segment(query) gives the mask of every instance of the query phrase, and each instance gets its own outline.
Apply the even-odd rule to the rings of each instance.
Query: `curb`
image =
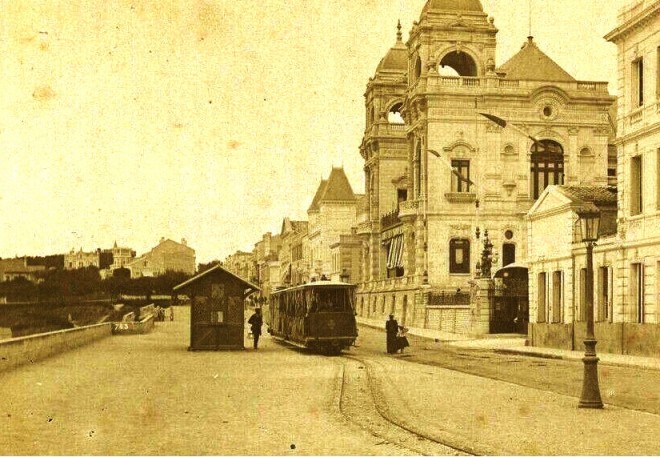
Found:
[[[511,349],[493,348],[491,349],[486,349],[493,352],[501,354],[505,354],[525,356],[541,358],[560,360],[579,360],[569,357],[565,357],[561,355],[542,353],[542,352],[520,351],[522,350]]]

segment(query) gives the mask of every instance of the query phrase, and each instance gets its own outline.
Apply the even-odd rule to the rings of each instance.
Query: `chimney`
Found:
[[[187,246],[187,240],[184,238],[181,239],[181,244],[185,246]]]
[[[165,237],[161,237],[160,242],[161,243],[163,243],[165,241]]]

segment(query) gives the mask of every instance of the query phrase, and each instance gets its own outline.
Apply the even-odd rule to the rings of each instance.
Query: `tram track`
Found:
[[[388,442],[422,455],[497,455],[498,450],[468,444],[455,433],[434,426],[434,430],[424,430],[414,423],[415,415],[397,391],[397,399],[392,406],[387,402],[382,383],[387,382],[396,390],[396,386],[387,379],[377,376],[375,365],[383,365],[368,357],[344,354],[341,359],[343,363],[339,396],[339,409],[342,415],[351,422],[355,423],[372,434]]]

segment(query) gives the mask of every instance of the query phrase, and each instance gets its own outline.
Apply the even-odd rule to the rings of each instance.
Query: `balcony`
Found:
[[[397,225],[401,224],[401,221],[399,217],[399,208],[392,211],[381,216],[381,230],[386,230]]]
[[[420,204],[420,200],[409,200],[399,203],[399,218],[409,217],[413,217],[417,215]]]
[[[359,235],[371,234],[372,232],[372,225],[370,221],[365,221],[357,224],[356,230],[356,234]]]

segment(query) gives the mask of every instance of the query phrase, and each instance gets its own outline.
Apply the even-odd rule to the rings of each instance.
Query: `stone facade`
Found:
[[[397,317],[420,327],[450,329],[460,333],[484,333],[484,327],[466,300],[481,250],[480,236],[487,230],[494,247],[493,270],[503,266],[503,260],[521,262],[527,257],[527,229],[524,216],[548,184],[608,185],[608,145],[613,134],[608,114],[614,100],[608,93],[606,82],[577,81],[543,53],[530,36],[519,52],[498,68],[495,61],[497,28],[477,0],[457,3],[449,0],[428,0],[404,45],[399,31],[395,45],[378,65],[374,78],[368,82],[366,94],[367,125],[360,153],[365,161],[366,204],[357,229],[368,246],[364,256],[366,279],[358,288],[358,310],[365,303],[363,316],[385,319],[393,294]],[[435,306],[433,296],[457,295],[453,312],[449,304]],[[504,128],[479,113],[491,114],[505,120]],[[406,123],[401,126],[388,112],[399,111]]]
[[[657,355],[657,348],[660,343],[660,227],[660,98],[660,39],[657,34],[660,24],[660,1],[635,1],[620,10],[617,27],[605,37],[618,46],[618,78],[617,137],[615,142],[617,151],[617,206],[606,211],[601,208],[601,235],[594,249],[594,306],[595,334],[600,351],[647,355]],[[576,216],[571,211],[575,199],[569,203],[557,199],[557,190],[548,189],[544,194],[544,201],[530,211],[530,245],[535,247],[530,253],[530,340],[534,345],[581,349],[584,339],[585,248],[574,232]],[[565,245],[572,235],[573,245]],[[552,244],[544,248],[544,241]]]
[[[582,240],[576,211],[590,204],[595,205],[601,212],[601,236],[594,250],[595,293],[594,321],[611,322],[617,319],[618,307],[613,307],[613,269],[617,261],[616,223],[617,205],[617,194],[613,188],[590,187],[549,186],[530,211],[528,217],[529,256],[528,263],[530,309],[529,323],[552,323],[561,324],[586,321],[586,248]]]
[[[617,137],[619,202],[618,219],[619,226],[618,239],[621,247],[614,265],[616,282],[615,301],[620,307],[618,321],[636,323],[660,323],[660,213],[660,37],[657,32],[660,27],[660,1],[643,0],[632,3],[620,11],[617,27],[605,37],[618,47],[618,77],[619,87],[617,129]]]

